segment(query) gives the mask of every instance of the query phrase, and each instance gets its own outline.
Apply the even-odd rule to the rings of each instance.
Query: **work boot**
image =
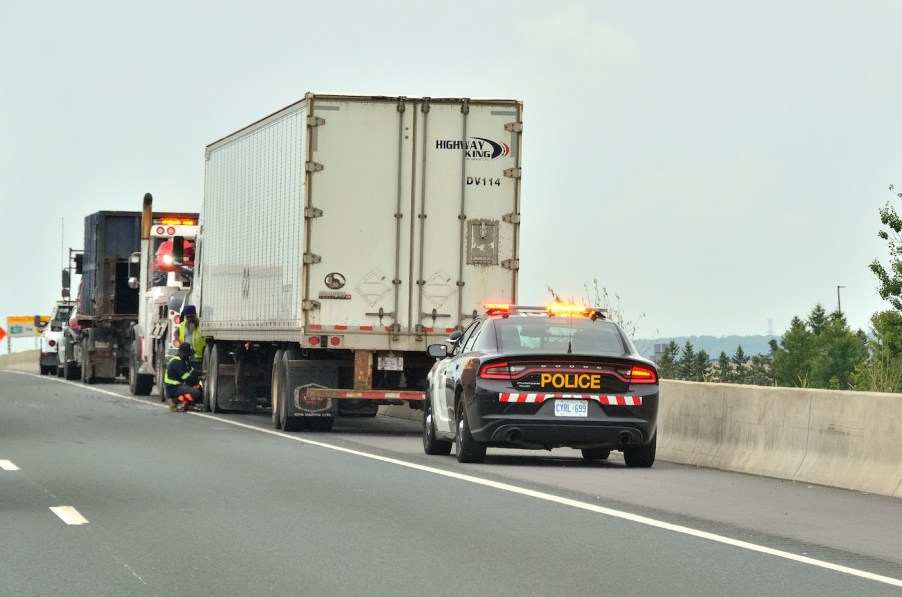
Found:
[[[179,409],[178,408],[174,400],[170,398],[168,400],[167,398],[167,403],[168,407],[171,412],[175,412]]]

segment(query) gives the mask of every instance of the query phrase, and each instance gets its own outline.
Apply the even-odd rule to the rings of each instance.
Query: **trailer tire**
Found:
[[[90,358],[89,348],[90,344],[89,338],[84,338],[82,342],[82,352],[81,381],[86,384],[95,384],[96,379],[93,373]]]
[[[80,372],[77,366],[74,362],[69,362],[67,361],[64,366],[64,378],[67,380],[76,380],[80,378]]]
[[[136,338],[132,343],[130,351],[129,368],[128,376],[130,392],[134,395],[141,396],[149,396],[154,386],[155,379],[154,375],[143,374],[139,373],[140,361],[139,356],[140,347],[139,340]]]
[[[274,356],[272,370],[270,395],[272,424],[274,429],[282,429],[280,414],[279,409],[282,401],[281,394],[284,381],[282,374],[282,359],[284,354],[282,350],[277,350]]]
[[[213,413],[223,413],[223,409],[219,406],[217,397],[219,382],[219,363],[222,357],[223,345],[219,344],[214,344],[209,350],[209,369],[207,373],[208,378],[204,386],[205,390],[205,402],[209,411]]]
[[[306,427],[305,420],[302,418],[292,416],[294,413],[292,390],[289,386],[288,381],[288,367],[287,363],[292,352],[297,351],[284,351],[282,355],[281,364],[280,393],[278,399],[278,411],[279,423],[283,431],[290,432],[296,432]]]
[[[334,417],[323,417],[319,418],[306,418],[307,428],[312,431],[327,432],[332,430],[334,423]]]

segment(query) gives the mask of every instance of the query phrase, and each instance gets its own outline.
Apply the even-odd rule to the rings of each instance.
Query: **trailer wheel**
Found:
[[[202,387],[204,404],[204,411],[211,412],[211,390],[210,383],[205,380]],[[204,348],[202,356],[202,361],[201,365],[202,369],[205,373],[209,371],[212,358],[211,355],[211,350],[212,344],[208,344]]]
[[[274,356],[272,370],[270,398],[271,406],[271,416],[274,429],[282,429],[280,414],[281,396],[283,380],[282,375],[282,366],[283,350],[277,350]]]
[[[90,358],[89,347],[90,345],[89,338],[85,338],[82,342],[82,356],[81,377],[81,381],[86,384],[94,384],[96,379],[93,372]]]
[[[280,384],[280,390],[278,398],[278,411],[279,423],[283,431],[290,432],[300,431],[305,425],[303,419],[291,416],[294,410],[293,406],[292,391],[288,383],[288,367],[287,363],[291,351],[285,351],[282,355],[281,363]]]
[[[321,418],[308,418],[306,421],[308,429],[312,431],[327,432],[332,430],[334,423],[334,417],[323,417]]]
[[[208,405],[209,411],[213,413],[220,413],[224,411],[219,407],[217,397],[219,382],[219,364],[222,357],[223,347],[221,344],[214,344],[210,350],[209,359],[210,357],[209,369],[207,373],[208,378],[204,388],[208,388],[208,393],[205,401]]]
[[[80,372],[74,362],[66,362],[64,366],[64,378],[67,380],[76,380],[80,378]]]
[[[129,370],[128,375],[130,392],[134,395],[141,396],[148,396],[152,391],[154,384],[154,376],[139,373],[140,362],[139,355],[140,349],[139,340],[135,339],[132,343],[130,351]]]

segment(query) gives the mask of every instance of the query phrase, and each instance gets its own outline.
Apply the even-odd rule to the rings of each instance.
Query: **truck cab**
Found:
[[[139,319],[132,329],[129,365],[129,387],[132,395],[149,395],[156,385],[162,400],[163,392],[163,378],[168,358],[176,353],[177,349],[173,332],[181,317],[181,312],[193,283],[195,245],[199,229],[197,213],[153,213],[152,208],[152,195],[145,195],[142,216],[142,229],[141,250],[130,257],[129,286],[139,290]]]

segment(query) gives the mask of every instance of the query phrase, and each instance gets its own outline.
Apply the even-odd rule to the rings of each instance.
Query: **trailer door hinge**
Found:
[[[311,253],[305,253],[303,259],[304,264],[315,264],[321,262],[321,256]]]
[[[305,311],[309,311],[319,309],[320,305],[319,301],[311,300],[302,300],[302,309]]]
[[[310,127],[322,126],[326,123],[325,119],[317,116],[311,115],[307,115],[307,126]]]
[[[523,129],[523,122],[511,122],[513,123],[508,123],[504,125],[505,130],[511,132],[517,133],[521,133]]]
[[[323,212],[321,209],[310,207],[304,209],[305,218],[317,218],[322,216]]]
[[[511,178],[521,178],[522,169],[518,167],[516,168],[509,168],[504,170],[504,176]]]
[[[510,213],[502,215],[502,221],[508,223],[515,224],[519,224],[521,220],[520,218],[520,214]]]
[[[501,261],[501,266],[507,269],[512,270],[519,270],[519,259],[510,259]]]
[[[307,161],[305,165],[305,170],[308,172],[318,172],[324,169],[323,165],[319,163],[311,161]]]

